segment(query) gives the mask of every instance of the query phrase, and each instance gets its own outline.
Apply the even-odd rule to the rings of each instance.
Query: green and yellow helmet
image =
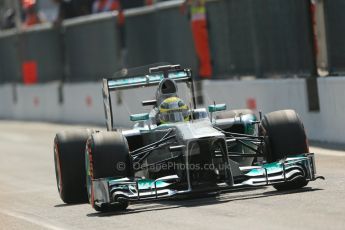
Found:
[[[172,123],[176,122],[189,121],[189,109],[187,105],[180,98],[176,97],[170,97],[168,98],[167,98],[160,104],[159,109],[159,119],[161,123]]]

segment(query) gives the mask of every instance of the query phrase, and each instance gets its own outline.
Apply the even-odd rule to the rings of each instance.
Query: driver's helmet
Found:
[[[160,104],[159,108],[159,112],[158,116],[161,123],[172,123],[176,122],[189,121],[189,109],[187,105],[180,98],[176,97],[170,97],[166,99]]]

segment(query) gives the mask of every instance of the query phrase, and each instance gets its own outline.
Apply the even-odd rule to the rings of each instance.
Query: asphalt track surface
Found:
[[[345,229],[345,153],[342,148],[331,145],[314,144],[311,150],[316,153],[316,162],[318,174],[325,176],[325,181],[320,180],[310,183],[307,188],[288,192],[278,192],[270,187],[247,191],[239,191],[220,195],[216,197],[210,197],[177,201],[170,201],[131,205],[127,211],[119,213],[114,212],[102,214],[95,212],[88,204],[70,205],[63,204],[58,195],[55,179],[52,149],[52,144],[55,133],[62,130],[80,128],[75,126],[53,124],[0,121],[0,229],[181,229],[294,229]]]

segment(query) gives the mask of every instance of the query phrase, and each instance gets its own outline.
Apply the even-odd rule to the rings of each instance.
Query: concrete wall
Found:
[[[15,119],[24,120],[34,120],[51,121],[55,122],[60,120],[61,117],[60,106],[58,98],[58,91],[59,83],[48,83],[50,84],[34,85],[28,86],[16,85],[17,103],[14,104],[12,117]]]
[[[77,84],[65,84],[62,91],[63,95],[63,103],[61,107],[61,115],[60,119],[62,122],[85,123],[92,123],[105,124],[104,120],[105,118],[103,104],[102,91],[102,87],[101,83],[81,83]]]
[[[345,78],[336,78],[319,79],[319,88],[321,112],[320,117],[318,121],[320,129],[316,131],[317,133],[316,137],[321,140],[324,139],[324,140],[342,143],[345,143],[345,134],[344,136],[345,124],[344,118],[345,110]]]
[[[294,109],[299,113],[305,125],[309,138],[315,140],[331,142],[345,143],[345,135],[344,137],[345,123],[343,116],[345,112],[345,78],[338,77],[318,78],[320,102],[320,112],[309,112],[307,98],[305,80],[301,79],[229,81],[204,81],[204,89],[205,105],[214,103],[226,103],[229,109],[244,108],[248,107],[264,113],[284,109]],[[31,86],[16,86],[17,102],[13,101],[13,85],[0,85],[0,118],[27,120],[35,120],[71,123],[105,124],[101,86],[101,82],[88,82],[90,83],[63,84],[60,97],[59,90],[59,83],[53,83]],[[150,108],[141,107],[141,101],[152,99],[155,91],[147,88],[128,91],[113,95],[112,100],[115,123],[121,126],[130,126],[129,115],[132,113],[148,112]]]

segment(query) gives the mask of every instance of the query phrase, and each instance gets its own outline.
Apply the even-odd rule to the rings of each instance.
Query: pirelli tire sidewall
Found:
[[[78,130],[76,131],[66,131],[56,134],[54,141],[54,158],[56,177],[58,190],[61,198],[65,203],[69,204],[78,203],[82,203],[87,202],[86,180],[85,169],[85,144],[88,138],[92,131],[90,130]]]

